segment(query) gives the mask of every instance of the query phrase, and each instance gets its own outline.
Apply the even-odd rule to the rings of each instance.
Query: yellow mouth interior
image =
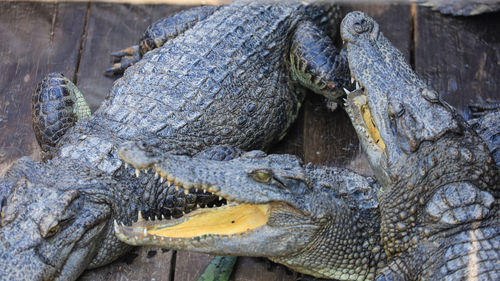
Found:
[[[380,135],[380,133],[376,126],[374,122],[368,105],[366,100],[366,96],[358,96],[354,101],[356,105],[359,108],[361,116],[364,122],[364,124],[369,136],[377,146],[383,150],[386,148],[385,144]]]
[[[187,221],[171,227],[149,230],[148,234],[164,237],[175,238],[186,238],[195,237],[207,234],[229,235],[243,232],[260,227],[266,224],[269,216],[270,204],[261,204],[257,205],[249,204],[239,204],[231,206],[200,212],[193,212]]]

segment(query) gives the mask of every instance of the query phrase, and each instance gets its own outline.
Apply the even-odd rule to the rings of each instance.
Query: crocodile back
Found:
[[[248,5],[230,5],[222,8],[213,15],[178,37],[166,42],[163,46],[146,54],[143,59],[126,71],[124,77],[116,82],[106,102],[95,115],[115,124],[110,126],[114,134],[124,139],[135,139],[138,135],[149,134],[160,136],[164,141],[163,148],[189,154],[214,145],[231,145],[246,149],[262,149],[281,136],[296,117],[301,96],[290,90],[284,58],[288,48],[288,39],[296,22],[300,20],[299,10],[290,5],[265,5],[256,3]]]

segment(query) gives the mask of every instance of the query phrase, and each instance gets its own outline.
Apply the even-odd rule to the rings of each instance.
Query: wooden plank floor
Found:
[[[135,43],[147,25],[160,18],[185,8],[181,6],[159,6],[93,3],[24,3],[0,2],[0,74],[0,170],[0,174],[15,159],[27,155],[39,160],[39,151],[31,127],[29,105],[30,97],[38,82],[49,72],[61,72],[75,81],[95,111],[107,93],[114,80],[103,75],[103,70],[110,65],[109,53]],[[481,98],[500,98],[500,14],[496,13],[468,18],[444,16],[425,8],[405,5],[378,5],[358,4],[344,7],[345,12],[357,9],[365,11],[378,21],[384,34],[399,48],[421,77],[442,94],[446,101],[459,108],[460,112],[466,113],[465,106],[471,101],[476,101]],[[297,154],[307,162],[351,168],[365,174],[370,174],[370,170],[360,152],[357,139],[346,114],[341,110],[330,112],[324,105],[322,98],[312,95],[307,97],[298,119],[285,139],[273,147],[271,152]],[[85,273],[79,280],[195,280],[210,260],[210,256],[191,253],[166,251],[149,247],[136,249],[111,265]],[[296,280],[296,275],[283,267],[275,266],[268,270],[269,264],[253,258],[240,258],[230,280]]]

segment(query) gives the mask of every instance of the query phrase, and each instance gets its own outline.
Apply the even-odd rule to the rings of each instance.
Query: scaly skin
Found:
[[[116,224],[115,231],[121,240],[134,245],[150,245],[215,254],[265,256],[301,272],[321,277],[349,280],[438,280],[498,279],[500,236],[498,229],[497,168],[486,145],[461,117],[425,87],[404,61],[401,54],[379,33],[377,23],[358,11],[347,16],[342,29],[347,44],[354,76],[363,87],[348,95],[347,109],[369,160],[382,186],[380,190],[358,175],[346,170],[303,165],[291,155],[266,155],[260,152],[251,152],[238,159],[222,162],[177,156],[127,143],[119,149],[121,159],[139,169],[153,169],[167,180],[194,190],[202,189],[227,199],[230,205],[197,211],[174,221],[139,221],[129,226]],[[471,122],[493,151],[498,151],[496,136],[500,130],[496,111]],[[356,197],[366,190],[365,197]]]
[[[118,152],[124,161],[139,169],[152,169],[166,180],[194,191],[204,190],[226,199],[230,203],[219,208],[197,210],[181,218],[170,221],[158,221],[140,220],[129,226],[115,224],[115,229],[119,239],[132,245],[153,245],[161,247],[221,255],[238,255],[267,257],[276,262],[281,263],[297,271],[318,277],[345,280],[370,280],[375,277],[376,269],[384,265],[385,255],[380,243],[378,207],[375,194],[378,188],[371,178],[366,178],[346,169],[321,167],[303,164],[293,155],[268,155],[260,151],[252,151],[230,161],[218,161],[173,155],[154,149],[141,147],[133,143],[125,143]],[[170,233],[161,233],[161,229],[168,230],[170,226]]]
[[[352,12],[345,17],[341,26],[342,38],[347,44],[349,64],[353,77],[362,87],[347,96],[347,110],[359,137],[360,142],[381,187],[378,198],[380,206],[381,220],[380,232],[385,251],[388,256],[388,265],[379,271],[377,280],[498,280],[500,276],[500,224],[499,205],[500,185],[497,167],[486,144],[456,112],[452,107],[441,100],[436,92],[428,88],[425,83],[416,76],[397,49],[384,37],[375,21],[361,12]]]
[[[308,75],[311,68],[301,63],[298,70],[290,62],[291,58],[301,58],[303,54],[290,52],[290,39],[295,36],[300,24],[310,22],[321,24],[328,20],[325,12],[314,5],[242,3],[233,3],[206,14],[194,24],[190,24],[179,34],[175,34],[160,47],[148,52],[124,72],[124,76],[116,81],[104,103],[91,117],[79,121],[62,136],[57,138],[46,163],[36,163],[27,158],[20,159],[0,181],[0,199],[2,210],[0,233],[0,280],[75,280],[83,270],[107,264],[130,248],[115,238],[111,220],[116,217],[129,223],[137,219],[140,209],[146,217],[162,216],[177,217],[195,208],[196,204],[221,204],[215,197],[199,193],[186,194],[149,174],[143,174],[136,178],[133,171],[125,169],[117,154],[117,145],[127,140],[156,139],[147,143],[176,154],[194,155],[217,145],[231,145],[245,150],[264,149],[282,137],[296,116],[303,96],[301,81],[314,81],[305,86],[330,97],[336,92],[338,84],[323,83],[324,79],[336,82],[346,80],[347,69],[328,47],[322,69],[328,68],[320,80],[311,75],[299,80],[296,73]],[[59,118],[57,108],[67,106],[65,94],[74,90],[69,82],[58,76],[51,76],[36,95],[42,98],[55,82],[62,87],[59,103],[49,106],[44,118]],[[181,25],[193,18],[183,19],[183,13],[175,18]],[[34,107],[43,105],[46,100],[35,99]],[[316,44],[305,40],[296,47],[303,51],[303,44]],[[331,43],[332,39],[323,39],[322,44]],[[314,32],[322,32],[322,27],[318,26]]]
[[[287,155],[269,155],[256,151],[250,152],[237,159],[224,162],[173,155],[132,142],[121,145],[119,152],[120,158],[137,169],[152,169],[166,180],[196,191],[202,190],[215,193],[231,202],[228,206],[193,212],[175,221],[138,221],[129,226],[115,225],[118,237],[123,241],[132,245],[149,245],[221,255],[237,255],[264,256],[300,272],[320,277],[344,280],[374,280],[377,273],[384,268],[386,255],[382,244],[379,230],[380,224],[377,196],[379,189],[371,178],[366,178],[344,169],[303,165],[296,157]],[[239,231],[232,230],[223,220],[232,220],[238,224],[244,213],[236,208],[249,204],[265,206],[269,209],[266,223],[260,226],[241,227]],[[493,111],[477,119],[470,120],[474,127],[488,129],[486,134],[482,134],[483,130],[478,130],[492,149],[497,150],[500,146],[491,135],[492,131],[500,132],[500,124],[492,122],[500,111]],[[184,223],[196,223],[197,232],[193,234]],[[176,227],[177,232],[159,233],[158,229],[166,229]],[[212,220],[205,215],[209,212],[218,219]],[[235,213],[226,212],[234,207]],[[412,206],[405,212],[412,212]]]

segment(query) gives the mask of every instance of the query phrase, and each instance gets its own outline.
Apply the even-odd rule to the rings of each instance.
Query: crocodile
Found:
[[[363,176],[347,169],[303,164],[297,156],[283,154],[269,155],[262,151],[247,152],[236,158],[226,161],[173,155],[152,146],[147,146],[134,142],[128,142],[119,147],[119,154],[123,161],[140,170],[152,169],[162,177],[188,189],[210,192],[227,200],[228,204],[218,207],[197,210],[177,219],[155,221],[144,219],[128,224],[115,222],[115,229],[118,239],[132,245],[146,245],[220,255],[240,255],[266,257],[299,272],[322,278],[345,280],[374,280],[379,270],[385,267],[387,257],[380,235],[381,221],[378,198],[380,187],[374,178]],[[478,133],[484,136],[488,144],[496,150],[500,148],[497,138],[491,138],[491,127],[500,135],[500,124],[491,122],[500,114],[499,109],[469,122],[486,130],[478,129]]]
[[[498,205],[498,156],[494,162],[490,153],[499,150],[500,125],[497,121],[500,111],[494,111],[467,123],[411,70],[401,54],[383,35],[375,21],[361,12],[347,14],[341,25],[342,37],[346,41],[350,70],[359,88],[347,95],[346,109],[357,132],[363,149],[375,174],[376,181],[344,169],[303,164],[296,157],[288,155],[268,155],[257,150],[228,161],[219,161],[172,155],[155,148],[126,143],[119,149],[121,159],[138,169],[152,169],[162,177],[188,189],[210,192],[227,200],[228,204],[220,207],[197,210],[176,220],[162,221],[140,220],[131,224],[115,222],[115,231],[119,239],[132,245],[145,245],[223,255],[264,256],[300,272],[323,278],[346,280],[498,280],[500,273],[500,239]],[[180,169],[172,163],[180,163],[189,169]]]
[[[333,278],[342,280],[373,279],[377,268],[383,266],[385,257],[379,235],[380,219],[376,197],[378,186],[374,179],[362,176],[347,169],[303,164],[297,156],[283,154],[267,154],[261,151],[244,152],[240,157],[225,161],[169,154],[152,146],[142,146],[130,141],[119,148],[121,158],[136,169],[152,169],[162,177],[189,190],[201,190],[224,198],[229,203],[219,207],[199,209],[177,219],[156,221],[141,219],[131,224],[121,221],[114,224],[117,238],[131,245],[151,245],[166,248],[220,255],[233,255],[266,257],[275,262],[283,264],[299,272],[322,278]]]
[[[377,23],[361,11],[347,14],[341,25],[341,35],[346,44],[351,75],[361,88],[347,95],[347,110],[364,152],[377,180],[381,186],[378,197],[381,218],[380,235],[389,263],[379,271],[377,280],[498,280],[500,276],[500,182],[498,168],[487,144],[457,112],[454,108],[441,99],[440,95],[416,75],[400,53],[382,34]],[[492,132],[481,130],[482,135],[489,139]]]
[[[144,145],[155,145],[174,154],[197,155],[223,160],[232,151],[217,148],[227,144],[244,150],[265,149],[283,137],[287,129],[296,117],[306,89],[330,98],[340,95],[342,86],[350,81],[345,55],[335,48],[332,36],[338,35],[339,8],[328,3],[309,5],[297,2],[277,3],[247,3],[240,1],[229,5],[195,7],[157,22],[148,28],[139,44],[115,54],[117,61],[111,72],[125,72],[114,84],[100,108],[90,116],[82,100],[83,96],[72,82],[60,75],[52,74],[42,81],[33,97],[33,126],[44,151],[44,162],[38,162],[26,157],[18,159],[0,180],[0,280],[74,280],[86,269],[105,265],[132,248],[115,238],[112,220],[118,218],[131,222],[139,217],[160,218],[178,217],[194,208],[226,204],[213,195],[182,190],[152,173],[147,174],[127,169],[118,158],[117,146],[125,141],[144,139]],[[131,56],[130,50],[140,51]]]

